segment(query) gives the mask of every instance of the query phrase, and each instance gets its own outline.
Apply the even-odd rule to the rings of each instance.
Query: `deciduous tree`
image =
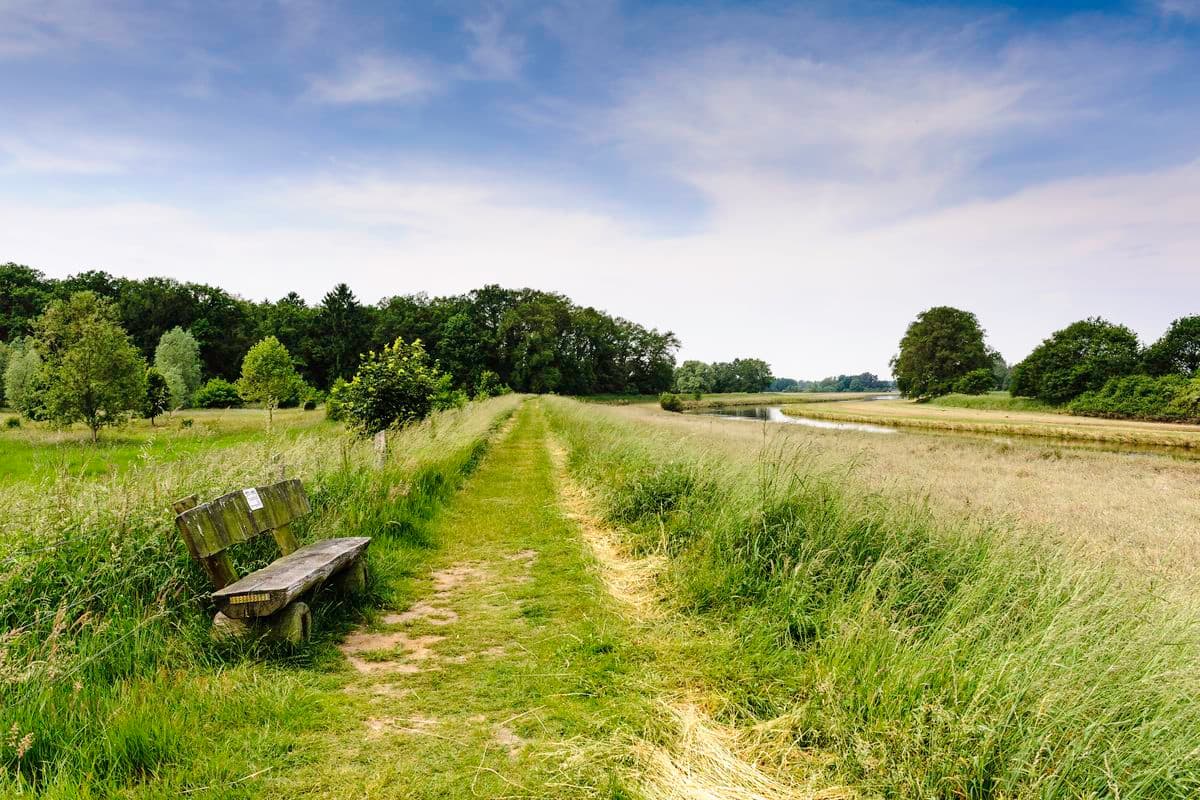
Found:
[[[922,311],[909,326],[900,343],[899,352],[890,362],[900,392],[908,397],[927,398],[950,393],[958,379],[974,370],[992,368],[984,342],[984,334],[975,315],[953,307],[941,306]]]
[[[119,323],[117,312],[112,303],[87,291],[73,294],[68,300],[54,300],[35,324],[38,351],[44,358],[43,372],[45,384],[42,400],[48,420],[60,426],[82,421],[88,426],[95,441],[101,428],[124,423],[130,414],[143,406],[146,395],[146,363]]]
[[[272,335],[254,345],[247,353],[242,364],[241,377],[236,385],[240,396],[253,402],[262,402],[268,410],[268,425],[273,424],[273,411],[282,402],[294,396],[302,385],[302,380],[296,371],[287,349]]]
[[[200,348],[196,339],[191,333],[177,326],[162,334],[155,351],[154,366],[164,376],[173,374],[178,376],[171,386],[171,404],[175,409],[191,405],[192,397],[201,384],[201,369]]]
[[[1047,402],[1057,404],[1065,403],[1086,392],[1100,390],[1110,378],[1133,374],[1141,363],[1141,352],[1136,334],[1127,327],[1111,323],[1099,318],[1090,318],[1072,324],[1054,333],[1040,344],[1027,358],[1014,368],[1011,391],[1015,395],[1032,396]]]

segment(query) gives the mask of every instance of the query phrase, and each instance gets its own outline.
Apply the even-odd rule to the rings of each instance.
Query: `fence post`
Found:
[[[385,466],[387,458],[387,433],[386,429],[377,432],[374,437],[374,445],[375,465],[377,469],[381,469]]]

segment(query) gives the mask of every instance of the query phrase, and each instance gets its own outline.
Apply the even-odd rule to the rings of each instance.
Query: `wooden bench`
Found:
[[[307,638],[312,618],[307,605],[298,598],[334,578],[343,592],[360,592],[366,585],[365,553],[370,537],[329,538],[299,548],[290,523],[312,510],[305,492],[299,480],[285,480],[278,483],[236,491],[202,504],[194,494],[173,503],[177,527],[191,555],[201,563],[214,588],[212,598],[219,611],[214,618],[214,635],[262,635],[293,642]],[[229,553],[229,547],[270,531],[282,556],[266,567],[239,579]]]

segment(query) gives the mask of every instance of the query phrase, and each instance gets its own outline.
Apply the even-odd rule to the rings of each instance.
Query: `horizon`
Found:
[[[248,299],[277,299],[293,289],[312,303],[342,280],[367,304],[395,294],[458,294],[489,283],[541,289],[680,336],[679,361],[762,357],[778,376],[809,380],[867,371],[890,378],[888,360],[917,312],[950,304],[975,313],[993,345],[1013,364],[1056,329],[1092,315],[1130,326],[1147,345],[1186,313],[1200,285],[1200,148],[1189,134],[1200,120],[1200,87],[1190,78],[1200,64],[1200,2],[921,5],[913,3],[783,4],[444,3],[428,14],[402,14],[361,2],[335,14],[317,2],[161,8],[135,2],[97,5],[18,1],[0,7],[0,101],[21,111],[0,136],[0,260],[26,264],[56,279],[93,268],[132,279],[156,275],[215,285]]]

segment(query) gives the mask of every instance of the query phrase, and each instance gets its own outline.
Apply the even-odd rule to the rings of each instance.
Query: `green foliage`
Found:
[[[21,422],[20,418],[15,416],[7,418],[5,422],[5,426],[9,429],[17,429],[21,427]]]
[[[4,377],[5,393],[4,400],[7,405],[30,419],[37,419],[41,417],[39,410],[41,406],[39,392],[43,361],[31,338],[17,340],[10,346],[8,362]]]
[[[475,399],[479,400],[510,393],[512,391],[508,386],[503,383],[498,374],[490,370],[485,369],[481,372],[475,388]]]
[[[664,410],[677,413],[684,411],[684,406],[681,397],[676,393],[662,392],[659,398],[660,407]]]
[[[146,393],[141,410],[142,415],[153,423],[156,418],[167,411],[170,407],[170,390],[167,380],[158,369],[151,367],[146,371]]]
[[[954,408],[967,408],[987,410],[1050,412],[1059,411],[1060,409],[1033,398],[1023,397],[1015,397],[1006,392],[991,392],[978,395],[954,394],[940,396],[929,401],[931,405]]]
[[[337,387],[336,400],[340,413],[350,428],[366,436],[387,428],[400,426],[426,417],[435,406],[435,398],[448,387],[437,370],[431,363],[420,340],[408,343],[398,339],[381,351],[368,353],[362,360],[357,373],[349,383]]]
[[[175,408],[188,407],[193,401],[193,396],[200,386],[201,378],[201,364],[199,344],[191,333],[177,326],[164,333],[160,339],[155,351],[154,366],[164,376],[173,374],[177,378],[168,381],[171,386],[171,405]]]
[[[675,369],[673,387],[676,392],[689,393],[708,393],[714,391],[715,379],[713,367],[706,363],[695,360],[689,360],[684,362]]]
[[[347,378],[355,372],[361,355],[369,349],[371,322],[369,313],[359,302],[347,284],[341,282],[325,295],[316,315],[316,330],[320,332],[317,348],[318,370],[320,379],[327,382],[339,378]]]
[[[1193,419],[1200,421],[1200,414],[1188,414],[1187,392],[1194,391],[1193,383],[1178,375],[1156,376],[1132,375],[1110,378],[1100,390],[1086,392],[1074,399],[1067,407],[1071,413],[1092,416],[1139,419],[1157,421],[1182,421]]]
[[[206,382],[197,392],[194,398],[194,405],[199,408],[241,408],[245,402],[239,393],[236,385],[221,378],[213,378]]]
[[[0,340],[11,342],[32,333],[32,323],[42,312],[50,298],[50,284],[42,273],[29,267],[9,262],[0,266]]]
[[[3,341],[0,341],[0,407],[4,406],[4,399],[5,395],[4,388],[4,376],[9,360],[11,353],[11,349],[9,345]]]
[[[890,391],[896,387],[891,381],[881,380],[875,373],[865,372],[857,375],[840,375],[827,377],[817,381],[790,381],[793,385],[781,391],[788,391],[824,393],[834,392]]]
[[[992,348],[988,348],[988,355],[991,360],[993,377],[993,385],[989,388],[997,390],[1007,390],[1011,382],[1011,374],[1012,370],[1000,353]]]
[[[1049,403],[1063,404],[1086,392],[1100,390],[1109,379],[1133,374],[1140,363],[1140,347],[1135,333],[1127,327],[1110,323],[1099,318],[1090,318],[1072,324],[1043,341],[1028,357],[1014,368],[1011,391],[1016,395],[1031,396]]]
[[[1165,375],[1174,374],[1190,377],[1200,372],[1200,314],[1176,319],[1165,334],[1147,349],[1144,355],[1144,366],[1151,375]]]
[[[328,394],[325,404],[325,410],[326,418],[333,421],[345,421],[345,410],[342,399],[344,393],[349,382],[339,378],[335,381]]]
[[[982,395],[994,388],[996,377],[992,369],[986,367],[971,371],[958,379],[953,386],[954,392],[967,395]]]
[[[88,425],[94,440],[102,427],[120,424],[144,404],[146,395],[146,366],[144,360],[117,321],[116,311],[111,302],[85,291],[72,294],[69,299],[53,301],[36,323],[37,347],[45,361],[43,368],[45,390],[42,397],[47,419],[59,426],[81,421]]]
[[[952,307],[943,306],[931,308],[919,314],[914,322],[910,324],[900,343],[899,352],[890,362],[900,392],[908,397],[927,398],[950,393],[960,378],[975,370],[991,368],[992,363],[984,343],[984,334],[974,314]]]
[[[262,402],[271,413],[280,403],[296,396],[302,384],[302,380],[296,371],[287,349],[273,336],[268,336],[252,347],[243,360],[241,377],[237,384],[238,393],[245,399],[254,402]]]

